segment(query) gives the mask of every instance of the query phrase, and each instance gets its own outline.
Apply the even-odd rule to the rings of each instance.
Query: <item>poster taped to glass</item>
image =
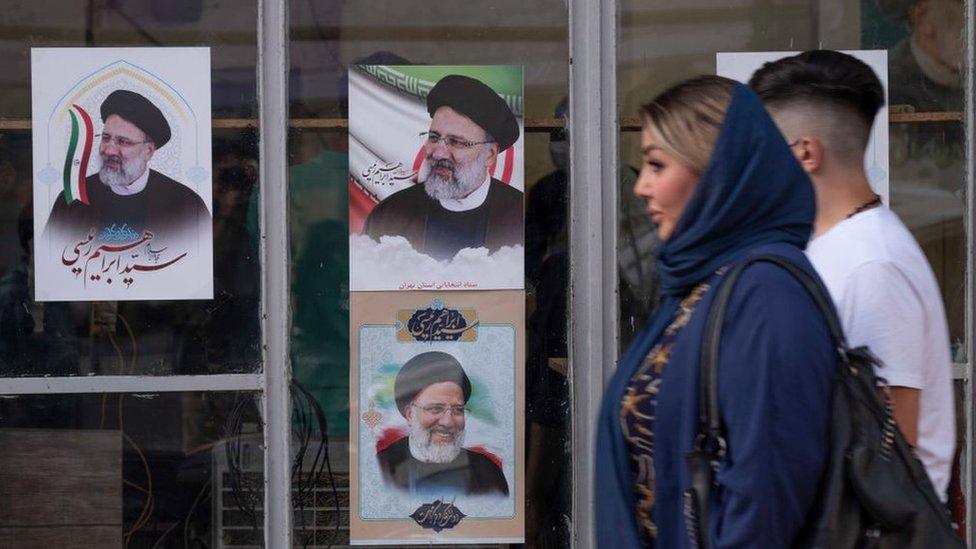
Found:
[[[524,238],[523,203],[523,87],[521,66],[455,66],[359,65],[349,68],[349,142],[350,288],[354,291],[393,290],[428,290],[519,289],[523,288]]]
[[[356,292],[351,295],[350,473],[350,537],[352,544],[522,543],[524,536],[524,389],[523,385],[524,297],[521,291],[491,292]]]
[[[41,301],[96,301],[206,299],[213,298],[210,58],[209,48],[32,48],[31,55],[32,76],[34,252],[36,300]]]

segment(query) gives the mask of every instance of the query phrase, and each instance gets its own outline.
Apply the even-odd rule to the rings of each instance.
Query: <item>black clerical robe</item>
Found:
[[[462,212],[453,212],[442,207],[438,201],[429,197],[422,184],[417,184],[392,194],[376,206],[370,214],[364,226],[363,233],[377,240],[382,236],[404,236],[416,250],[440,260],[453,258],[458,251],[467,247],[485,247],[493,252],[504,246],[523,245],[523,192],[492,177],[487,197],[483,204],[475,209]]]
[[[463,449],[455,459],[448,463],[424,463],[414,458],[410,452],[408,437],[403,437],[377,454],[381,472],[386,483],[414,494],[427,494],[437,497],[450,498],[452,494],[478,495],[498,495],[507,496],[509,492],[508,484],[500,468],[489,458],[479,453]]]
[[[61,238],[84,239],[90,230],[94,230],[97,238],[107,230],[116,234],[141,234],[146,230],[151,231],[157,241],[164,243],[173,239],[181,239],[196,232],[201,219],[210,222],[210,214],[201,198],[189,188],[158,172],[150,170],[146,186],[142,191],[132,195],[118,195],[100,181],[97,173],[86,177],[89,205],[76,200],[69,205],[65,201],[63,192],[58,196],[45,229]]]

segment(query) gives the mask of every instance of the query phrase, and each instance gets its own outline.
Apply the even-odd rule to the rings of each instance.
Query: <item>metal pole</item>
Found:
[[[75,376],[69,377],[27,377],[5,378],[0,386],[0,395],[35,394],[122,393],[151,393],[197,391],[260,391],[264,389],[264,374],[251,374],[183,375],[162,376],[122,375]]]
[[[976,447],[974,422],[976,418],[973,384],[976,379],[973,366],[976,361],[974,354],[976,347],[976,326],[974,322],[974,285],[976,281],[976,249],[974,245],[974,228],[976,221],[976,113],[976,77],[973,72],[976,67],[976,0],[968,0],[965,4],[966,12],[964,90],[966,94],[963,119],[966,143],[965,150],[966,174],[966,239],[967,251],[966,276],[966,305],[965,324],[967,337],[965,343],[969,374],[964,386],[965,414],[965,433],[964,466],[962,471],[963,489],[966,505],[966,519],[967,539],[971,547],[976,537],[976,510],[974,506],[974,480],[976,476],[976,465],[974,451]]]
[[[259,0],[258,51],[258,87],[260,127],[260,196],[262,209],[261,224],[261,256],[263,261],[262,294],[265,387],[262,402],[265,446],[264,543],[268,548],[287,548],[292,546],[292,520],[290,490],[290,422],[291,404],[289,390],[291,376],[289,360],[289,292],[287,129],[288,97],[288,0]]]
[[[573,392],[572,409],[573,433],[573,546],[584,548],[595,547],[593,518],[595,427],[605,382],[617,360],[617,262],[616,258],[618,155],[616,70],[617,0],[569,0],[570,98],[570,281],[570,381]]]

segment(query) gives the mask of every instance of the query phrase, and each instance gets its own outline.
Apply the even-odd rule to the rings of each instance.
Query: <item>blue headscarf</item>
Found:
[[[622,435],[620,421],[621,402],[628,383],[651,348],[672,318],[679,303],[697,284],[707,279],[721,266],[732,263],[749,250],[765,244],[784,243],[804,248],[811,234],[815,210],[815,199],[812,184],[758,98],[748,87],[737,83],[708,166],[702,176],[671,237],[664,245],[657,261],[663,299],[629,349],[623,355],[605,393],[597,433],[595,520],[599,547],[641,547],[641,536],[636,518],[636,503],[628,449]]]

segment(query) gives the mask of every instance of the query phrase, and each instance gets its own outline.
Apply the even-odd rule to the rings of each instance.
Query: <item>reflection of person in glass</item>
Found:
[[[509,495],[508,484],[498,464],[486,455],[462,447],[465,431],[465,407],[471,395],[471,384],[460,363],[452,356],[444,352],[430,351],[415,356],[406,362],[397,375],[394,390],[397,408],[407,421],[409,434],[380,451],[377,456],[382,474],[386,483],[413,493],[428,493],[448,498],[452,494],[481,495]]]
[[[101,104],[100,113],[104,124],[102,133],[95,136],[101,163],[99,172],[86,177],[87,204],[82,200],[70,200],[63,191],[56,200],[47,227],[66,237],[83,239],[91,229],[96,231],[96,238],[105,229],[114,226],[117,233],[141,235],[144,230],[149,230],[157,237],[180,238],[185,231],[196,231],[200,219],[209,219],[209,213],[201,198],[189,188],[148,167],[156,150],[166,145],[171,137],[171,129],[162,112],[144,96],[128,90],[115,90]]]
[[[962,111],[964,106],[964,6],[962,0],[877,0],[882,13],[889,19],[906,25],[909,34],[889,51],[889,104],[895,108],[907,106],[916,112]],[[891,202],[903,211],[906,224],[915,231],[920,241],[932,241],[936,246],[945,247],[945,228],[938,224],[942,221],[952,220],[953,227],[949,228],[953,238],[964,238],[962,222],[958,220],[962,215],[962,193],[960,186],[964,180],[964,152],[965,138],[962,124],[950,121],[891,125],[890,138],[891,170],[896,179]]]
[[[962,110],[962,71],[964,52],[963,32],[965,17],[962,0],[877,0],[882,12],[891,19],[906,23],[911,34],[890,51],[890,93],[889,104],[894,105],[909,105],[919,112]]]
[[[889,145],[891,184],[891,205],[919,243],[932,265],[944,297],[951,340],[956,353],[962,348],[961,339],[965,331],[963,307],[967,285],[963,271],[956,266],[956,253],[964,254],[967,246],[965,215],[966,137],[963,124],[954,120],[942,121],[890,124]],[[889,75],[888,103],[894,109],[909,107],[917,113],[946,112],[960,113],[965,106],[964,71],[966,19],[963,0],[876,0],[883,16],[905,25],[910,33],[889,51],[888,71]],[[886,46],[888,41],[868,44],[873,47]]]
[[[424,134],[424,160],[417,176],[418,183],[389,196],[374,208],[366,221],[363,232],[376,240],[385,235],[404,236],[416,250],[438,259],[452,259],[460,249],[486,247],[492,252],[504,246],[522,245],[523,239],[523,215],[522,192],[490,176],[489,170],[500,154],[517,141],[520,131],[515,116],[505,101],[492,89],[475,79],[459,75],[449,75],[440,80],[431,90],[427,98],[428,111],[432,118],[429,131]]]

